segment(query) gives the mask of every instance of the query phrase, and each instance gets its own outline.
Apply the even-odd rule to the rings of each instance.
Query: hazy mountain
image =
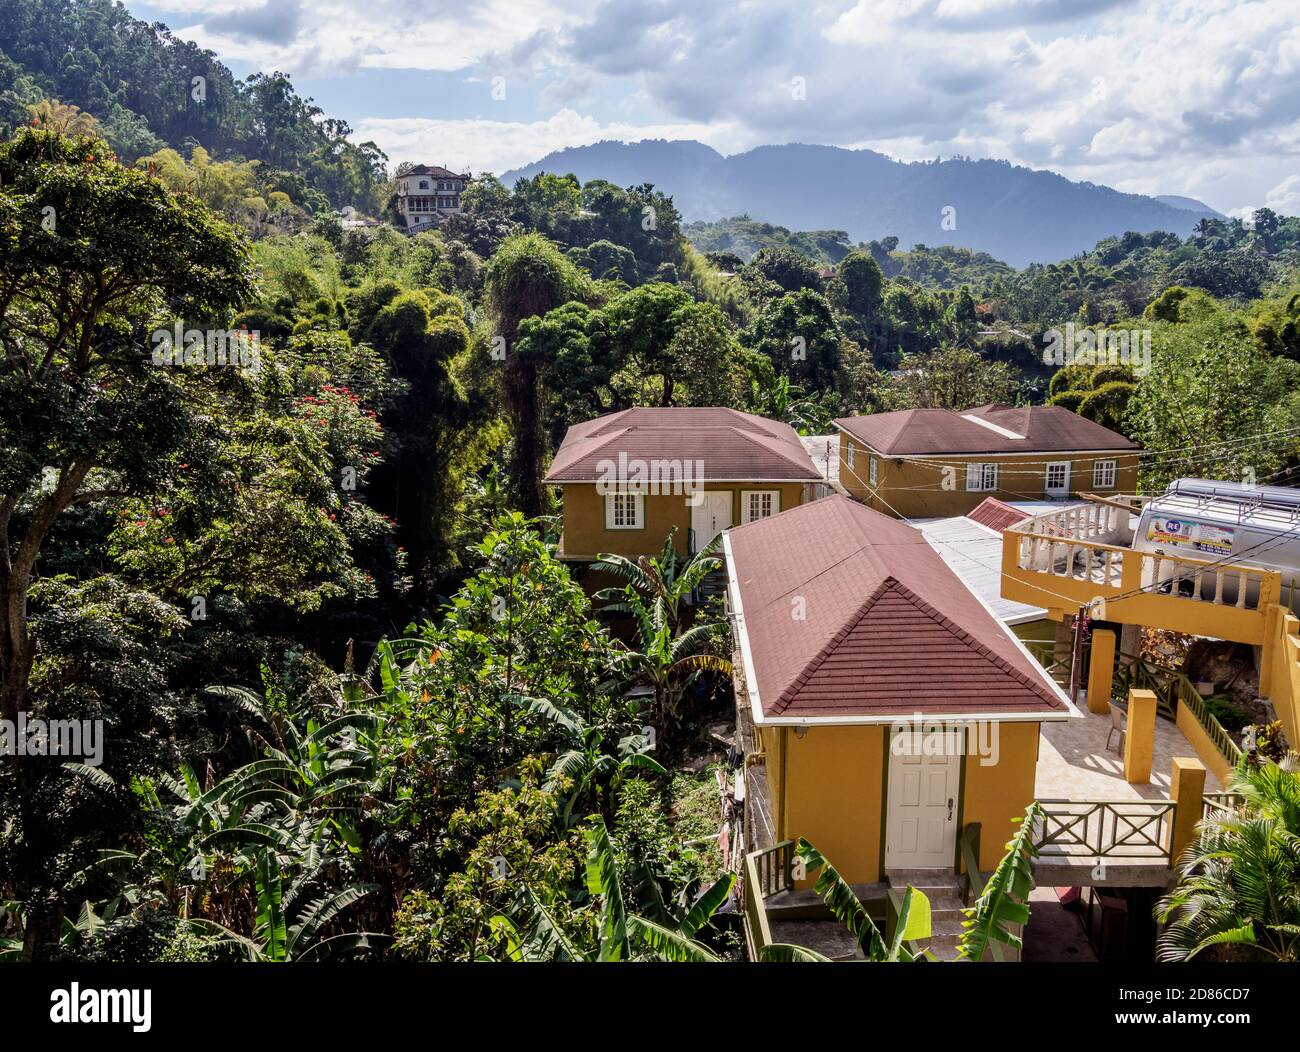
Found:
[[[635,143],[605,142],[555,152],[535,163],[502,175],[506,183],[544,171],[575,174],[583,182],[599,177],[623,186],[649,182],[670,194],[686,220],[714,220],[744,214],[796,230],[845,229],[854,242],[898,235],[902,246],[952,244],[983,251],[1018,266],[1059,260],[1090,248],[1107,235],[1164,230],[1186,236],[1202,216],[1219,217],[1213,210],[1188,198],[1156,199],[992,160],[967,160],[903,163],[872,151],[797,144],[766,146],[728,157],[696,141],[647,140]],[[955,227],[944,229],[944,214],[954,217]]]
[[[1176,195],[1157,195],[1151,199],[1179,209],[1195,212],[1199,214],[1207,214],[1219,219],[1226,219],[1227,217],[1200,201],[1192,198]]]

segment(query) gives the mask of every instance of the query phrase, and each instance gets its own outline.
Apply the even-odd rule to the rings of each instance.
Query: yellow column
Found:
[[[1128,783],[1149,783],[1153,756],[1156,713],[1156,696],[1151,690],[1130,689],[1129,696],[1124,764],[1124,776]]]
[[[1092,637],[1087,694],[1089,712],[1097,714],[1107,714],[1112,694],[1112,687],[1116,647],[1116,633],[1110,629],[1098,628],[1093,630]]]
[[[1171,827],[1170,856],[1172,864],[1176,864],[1183,851],[1195,838],[1195,825],[1202,817],[1206,768],[1197,758],[1175,757],[1172,762],[1171,797],[1175,804]]]

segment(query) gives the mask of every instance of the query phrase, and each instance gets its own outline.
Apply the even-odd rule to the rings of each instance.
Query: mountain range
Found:
[[[631,143],[609,141],[553,152],[537,162],[503,174],[505,184],[543,172],[576,175],[580,180],[603,179],[625,186],[649,182],[671,196],[686,221],[713,221],[743,214],[795,230],[845,230],[854,242],[897,236],[901,246],[950,244],[985,251],[1016,266],[1057,261],[1093,247],[1100,239],[1130,231],[1165,230],[1185,237],[1202,218],[1223,218],[1221,214],[1193,198],[1131,194],[998,160],[955,159],[902,163],[875,151],[802,144],[771,145],[728,156],[694,140],[645,140]]]

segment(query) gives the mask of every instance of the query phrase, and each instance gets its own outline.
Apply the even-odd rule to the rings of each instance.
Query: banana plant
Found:
[[[674,724],[678,717],[680,699],[685,689],[700,672],[707,671],[730,676],[731,662],[706,650],[710,641],[726,632],[725,622],[707,622],[697,624],[675,636],[663,609],[657,604],[648,604],[630,591],[627,595],[627,605],[635,620],[638,640],[637,649],[623,643],[623,649],[614,656],[614,669],[625,682],[648,684],[654,691],[652,714],[656,720]]]
[[[1008,843],[1004,855],[973,906],[965,911],[965,929],[958,942],[959,960],[975,962],[983,961],[987,949],[996,961],[1004,960],[1003,945],[1018,950],[1022,947],[1021,932],[1031,916],[1027,898],[1033,887],[1032,860],[1038,853],[1033,841],[1033,831],[1042,822],[1041,806],[1035,800],[1027,809],[1012,840]]]
[[[560,819],[565,828],[572,826],[575,809],[590,799],[613,793],[628,774],[636,769],[658,774],[666,774],[664,767],[647,754],[653,746],[647,736],[640,734],[626,736],[619,741],[617,756],[608,752],[605,729],[588,723],[576,713],[547,699],[512,694],[506,700],[530,714],[540,716],[562,731],[567,736],[567,749],[558,756],[547,773],[544,787],[560,799]]]
[[[819,871],[812,890],[820,895],[832,915],[844,925],[855,938],[866,961],[876,963],[910,962],[930,959],[926,951],[913,951],[907,944],[914,939],[928,935],[929,902],[923,892],[909,886],[903,894],[893,938],[886,939],[850,886],[824,856],[808,841],[801,837],[794,851],[807,872]],[[763,948],[761,959],[768,962],[826,962],[830,959],[804,947],[778,943]],[[925,919],[920,929],[913,921],[914,911],[918,920]]]
[[[598,814],[589,817],[585,833],[588,844],[586,871],[587,891],[600,903],[595,948],[578,947],[561,928],[532,889],[522,888],[521,899],[526,911],[522,926],[502,915],[493,918],[491,928],[510,961],[552,961],[617,962],[633,960],[650,960],[703,963],[716,962],[720,959],[696,938],[730,896],[735,880],[734,874],[727,874],[703,892],[684,915],[671,923],[660,923],[627,912],[622,892],[621,878],[605,822]]]
[[[621,587],[610,587],[597,591],[592,598],[605,604],[600,612],[634,615],[635,611],[628,601],[628,588],[654,609],[659,619],[667,623],[674,634],[679,630],[692,595],[706,577],[722,564],[716,555],[722,544],[721,533],[685,562],[678,556],[674,542],[677,529],[675,525],[669,532],[658,557],[641,556],[633,560],[621,555],[601,555],[596,564],[597,569],[625,581]]]

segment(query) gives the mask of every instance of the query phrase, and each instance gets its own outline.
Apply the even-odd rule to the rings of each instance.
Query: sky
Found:
[[[281,69],[330,115],[349,121],[359,141],[374,140],[391,159],[498,173],[539,159],[552,150],[610,139],[696,139],[728,155],[765,144],[800,142],[874,149],[905,161],[962,155],[999,158],[1129,192],[1190,195],[1225,213],[1245,215],[1260,205],[1300,215],[1300,0],[814,0],[806,6],[775,0],[213,0],[124,0],[131,13],[212,50],[238,75]]]

